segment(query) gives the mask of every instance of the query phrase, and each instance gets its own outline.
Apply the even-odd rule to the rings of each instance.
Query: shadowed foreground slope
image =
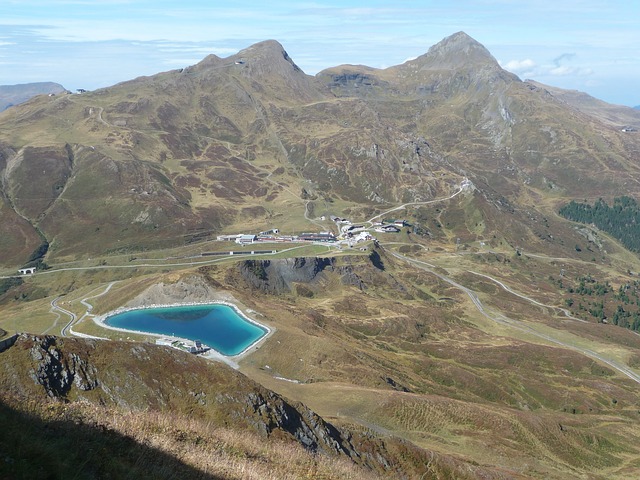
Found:
[[[507,475],[419,449],[411,444],[394,438],[381,439],[369,432],[352,432],[334,427],[300,403],[288,401],[223,365],[210,363],[191,355],[154,345],[30,336],[22,334],[13,347],[1,354],[0,385],[4,436],[0,443],[5,459],[0,468],[6,478],[264,478],[376,478],[380,475],[398,478],[419,478],[422,474],[451,476],[457,478],[513,478]]]
[[[225,477],[206,473],[169,454],[161,449],[126,435],[99,418],[109,416],[112,421],[118,419],[117,413],[106,410],[97,413],[97,408],[85,403],[69,405],[58,403],[44,405],[30,402],[14,405],[19,402],[14,399],[8,403],[0,402],[0,421],[3,426],[3,434],[0,446],[4,458],[0,465],[0,477],[5,478],[109,478],[220,479]]]

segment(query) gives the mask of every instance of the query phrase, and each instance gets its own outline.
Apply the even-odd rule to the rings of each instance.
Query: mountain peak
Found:
[[[447,37],[446,37],[434,46],[443,45],[453,45],[466,47],[471,46],[479,47],[484,48],[480,43],[463,31],[459,31]]]
[[[244,49],[239,52],[241,54],[244,52],[248,52],[253,50],[266,51],[275,51],[277,52],[284,51],[284,48],[281,43],[276,40],[272,39],[262,41],[258,42]]]
[[[280,43],[274,40],[267,40],[255,44],[241,51],[230,59],[241,65],[241,71],[243,76],[259,83],[262,91],[270,90],[272,99],[277,98],[282,101],[289,102],[294,100],[306,102],[316,100],[322,97],[323,93],[319,90],[314,78],[307,75],[297,66]]]
[[[250,58],[254,61],[265,61],[269,63],[280,61],[283,59],[293,67],[297,72],[302,70],[295,64],[281,44],[275,40],[268,40],[260,42],[240,51],[235,57],[239,57],[242,59]]]
[[[426,64],[431,68],[453,69],[472,64],[488,64],[498,66],[498,63],[488,50],[480,43],[462,31],[461,31],[445,38],[435,45],[430,48],[426,54],[417,59]]]
[[[205,69],[209,67],[217,67],[222,64],[227,66],[231,61],[243,66],[245,64],[261,69],[265,68],[270,69],[279,64],[283,64],[283,59],[297,71],[301,71],[299,67],[293,62],[281,44],[275,40],[265,40],[252,45],[227,58],[221,58],[213,54],[209,55],[196,65],[200,69]]]

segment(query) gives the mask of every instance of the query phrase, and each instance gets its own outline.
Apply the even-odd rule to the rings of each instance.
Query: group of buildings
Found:
[[[325,243],[335,243],[341,240],[345,241],[350,244],[374,239],[369,232],[370,228],[362,224],[354,224],[347,219],[333,216],[329,217],[335,223],[341,233],[337,236],[331,232],[326,231],[322,232],[304,233],[297,235],[280,235],[279,229],[274,229],[254,234],[217,235],[217,241],[233,241],[240,245],[246,245],[263,242],[267,243],[280,242],[302,242]],[[384,220],[386,221],[373,222],[372,227],[376,232],[385,233],[399,233],[403,227],[411,225],[404,220]],[[326,219],[321,216],[321,220]]]
[[[238,244],[245,245],[263,242],[271,243],[276,242],[319,242],[330,243],[335,242],[339,239],[331,232],[310,233],[303,233],[299,235],[279,235],[271,233],[267,234],[262,232],[259,234],[249,234],[221,235],[217,236],[217,240],[222,241],[233,241]]]
[[[362,224],[354,224],[347,219],[331,216],[331,220],[335,222],[340,232],[339,236],[327,231],[302,233],[298,235],[281,235],[279,229],[276,228],[256,234],[243,234],[221,235],[217,236],[217,241],[233,241],[240,245],[249,245],[257,243],[280,243],[301,242],[324,243],[335,243],[342,240],[351,245],[375,239],[369,232],[370,228]],[[405,220],[387,220],[372,223],[373,231],[384,233],[399,233],[403,227],[410,226]],[[35,273],[37,267],[25,267],[18,270],[21,275],[29,275]],[[166,339],[161,339],[157,342],[164,341],[170,341]],[[273,253],[260,251],[254,253]],[[212,255],[216,253],[207,253],[206,255]],[[193,346],[196,350],[200,348]],[[321,216],[321,220],[326,219]]]

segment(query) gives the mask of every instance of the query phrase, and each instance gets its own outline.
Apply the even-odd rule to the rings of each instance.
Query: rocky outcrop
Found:
[[[0,342],[0,353],[13,346],[18,337],[18,335],[13,334],[15,335],[9,336],[11,337],[3,338]],[[0,337],[4,337],[7,333],[5,330],[0,329]]]
[[[215,416],[246,424],[265,436],[290,436],[310,451],[357,456],[341,432],[302,404],[288,402],[279,395],[256,384],[239,373],[216,364],[216,377],[208,373],[207,364],[200,359],[180,352],[149,345],[19,334],[15,348],[3,355],[3,362],[14,378],[14,391],[33,398],[43,394],[50,399],[68,401],[78,398],[104,404],[112,404],[134,408],[147,408],[151,405],[143,399],[154,399],[156,408],[165,408],[176,401],[175,397],[182,397],[194,403],[193,414],[200,415],[215,412]],[[163,378],[177,373],[188,377],[181,380]],[[24,381],[31,378],[33,388],[24,388]],[[21,367],[26,369],[24,377],[20,371]],[[81,394],[94,390],[91,395]]]
[[[305,257],[289,259],[263,260],[248,260],[238,264],[240,273],[245,282],[253,289],[270,294],[281,294],[296,291],[299,295],[302,289],[308,296],[312,294],[315,286],[319,288],[329,274],[338,275],[342,284],[356,287],[361,290],[366,290],[368,281],[381,274],[388,277],[384,272],[385,268],[384,260],[376,248],[366,257],[360,256],[332,258]]]
[[[293,291],[293,284],[298,282],[307,284],[317,281],[324,271],[334,269],[335,259],[314,257],[306,258],[299,258],[268,260],[250,260],[242,262],[239,266],[240,272],[245,281],[253,288],[265,293],[278,294]]]
[[[318,77],[332,92],[336,92],[343,95],[347,93],[359,95],[363,95],[371,92],[377,89],[390,89],[389,83],[381,79],[375,70],[371,69],[352,70],[345,66],[326,70],[320,73]]]
[[[28,374],[36,383],[42,385],[47,395],[52,398],[64,398],[74,385],[82,391],[88,391],[98,387],[97,373],[96,368],[79,355],[75,353],[65,354],[57,345],[57,338],[53,336],[38,337],[21,334],[18,339],[33,342],[30,351],[30,356],[34,363]]]
[[[345,285],[350,285],[356,287],[361,290],[366,290],[366,284],[362,279],[355,271],[353,265],[346,265],[338,268],[338,272],[340,273],[341,282]]]
[[[270,391],[264,392],[253,392],[245,396],[244,400],[249,421],[257,430],[267,435],[283,430],[289,433],[308,449],[314,452],[320,452],[330,454],[340,453],[350,456],[358,456],[341,432],[302,404],[293,405],[284,401],[282,397]]]
[[[387,470],[390,461],[382,450],[377,451],[375,457],[371,457],[353,442],[352,432],[335,427],[301,403],[289,401],[221,364],[212,364],[186,353],[153,345],[83,339],[76,339],[20,334],[14,347],[1,354],[0,385],[3,391],[32,400],[47,399],[68,402],[79,400],[101,405],[121,407],[127,409],[152,409],[189,412],[190,415],[238,428],[249,428],[267,437],[293,440],[314,453],[344,456],[377,470]]]

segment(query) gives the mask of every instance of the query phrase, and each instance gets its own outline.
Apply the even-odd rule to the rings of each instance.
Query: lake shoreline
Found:
[[[170,338],[174,340],[192,342],[197,339],[184,338],[173,335],[155,333],[151,332],[117,327],[111,326],[106,323],[108,319],[117,315],[133,311],[152,309],[189,307],[201,307],[223,305],[231,308],[238,317],[243,320],[256,326],[265,332],[265,333],[244,348],[241,352],[231,355],[227,355],[219,351],[207,344],[211,349],[208,353],[198,355],[205,358],[222,361],[237,369],[238,365],[235,361],[241,359],[252,351],[258,348],[260,344],[273,334],[274,329],[250,317],[241,310],[236,304],[222,300],[217,301],[199,302],[178,302],[167,304],[156,304],[131,307],[120,307],[103,315],[97,316],[93,318],[94,323],[100,327],[110,330],[126,333],[130,333],[160,338]]]

